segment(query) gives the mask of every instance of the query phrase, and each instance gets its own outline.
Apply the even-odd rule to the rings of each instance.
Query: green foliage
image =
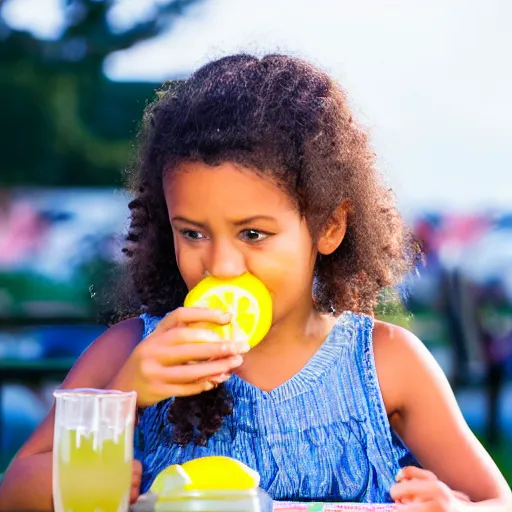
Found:
[[[379,302],[376,308],[375,315],[377,319],[391,323],[409,329],[411,328],[412,315],[405,307],[398,293],[394,290],[389,288],[384,290],[381,294]]]
[[[123,170],[130,161],[133,143],[145,104],[153,97],[157,84],[141,83],[117,83],[109,81],[103,74],[104,59],[113,52],[124,50],[143,40],[156,36],[178,19],[189,5],[202,0],[170,0],[166,3],[159,2],[148,17],[123,31],[114,31],[108,22],[108,14],[115,0],[65,0],[65,25],[59,38],[55,40],[39,40],[27,32],[15,30],[7,26],[1,14],[8,0],[0,3],[0,94],[3,99],[0,138],[2,146],[2,160],[0,167],[1,185],[94,186],[120,185]]]

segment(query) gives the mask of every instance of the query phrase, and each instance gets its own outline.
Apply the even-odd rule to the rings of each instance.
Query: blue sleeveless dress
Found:
[[[143,463],[142,492],[147,491],[157,474],[169,465],[183,463],[191,459],[209,455],[229,456],[241,461],[261,474],[261,486],[274,500],[307,501],[391,502],[389,490],[399,469],[406,465],[417,464],[413,456],[391,429],[378,383],[372,347],[373,319],[365,315],[346,312],[340,315],[326,340],[305,366],[289,380],[270,392],[264,392],[234,375],[225,384],[234,398],[233,414],[225,418],[221,428],[204,447],[191,444],[182,447],[172,443],[173,426],[167,419],[171,399],[144,409],[140,417],[135,437],[135,457]],[[145,325],[144,336],[150,335],[160,318],[141,315]]]

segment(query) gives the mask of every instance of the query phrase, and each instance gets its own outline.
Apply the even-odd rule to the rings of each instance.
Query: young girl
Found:
[[[399,282],[415,263],[418,252],[376,170],[374,155],[363,130],[353,121],[344,92],[325,74],[302,60],[276,55],[259,58],[240,54],[207,64],[185,81],[164,91],[145,114],[137,169],[133,182],[132,216],[126,251],[132,290],[127,296],[125,316],[143,313],[116,324],[91,345],[67,376],[62,387],[136,389],[140,411],[136,437],[136,455],[142,463],[142,492],[147,490],[158,473],[168,465],[211,454],[227,455],[243,461],[261,474],[261,484],[274,499],[405,503],[408,510],[456,510],[486,506],[490,510],[511,510],[511,493],[499,471],[465,424],[445,377],[421,342],[406,330],[373,319],[374,310],[382,290]],[[273,297],[273,326],[264,340],[252,350],[242,341],[221,342],[215,333],[191,325],[202,321],[228,323],[230,316],[214,310],[181,308],[186,292],[207,275],[228,279],[249,271],[265,283]],[[53,411],[23,448],[5,475],[0,494],[4,509],[50,509]],[[139,492],[140,466],[134,464],[134,499]]]

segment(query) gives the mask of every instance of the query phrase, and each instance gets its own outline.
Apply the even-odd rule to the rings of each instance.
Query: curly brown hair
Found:
[[[393,194],[384,185],[376,169],[374,152],[369,144],[367,133],[354,121],[344,91],[325,73],[303,60],[281,55],[269,55],[262,58],[241,54],[219,59],[205,65],[184,81],[165,84],[154,102],[146,108],[140,133],[138,160],[131,177],[131,221],[125,249],[130,279],[141,311],[160,316],[182,305],[187,290],[176,263],[172,235],[163,189],[163,174],[171,173],[184,161],[200,161],[213,166],[226,162],[233,162],[275,179],[295,201],[300,212],[306,219],[313,238],[317,237],[323,227],[344,199],[350,204],[346,235],[338,249],[330,256],[319,256],[315,268],[314,300],[317,307],[322,312],[347,310],[373,315],[382,289],[398,283],[415,264],[419,250],[395,206]],[[174,442],[183,445],[193,442],[204,445],[219,428],[225,415],[231,414],[233,402],[223,385],[196,396],[173,399],[168,419],[174,423]]]

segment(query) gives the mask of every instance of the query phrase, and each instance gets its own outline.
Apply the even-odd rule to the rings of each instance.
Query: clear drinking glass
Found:
[[[128,509],[131,484],[133,453],[133,437],[136,400],[136,393],[93,389],[55,390],[56,403],[53,454],[53,496],[55,512],[124,512]]]

